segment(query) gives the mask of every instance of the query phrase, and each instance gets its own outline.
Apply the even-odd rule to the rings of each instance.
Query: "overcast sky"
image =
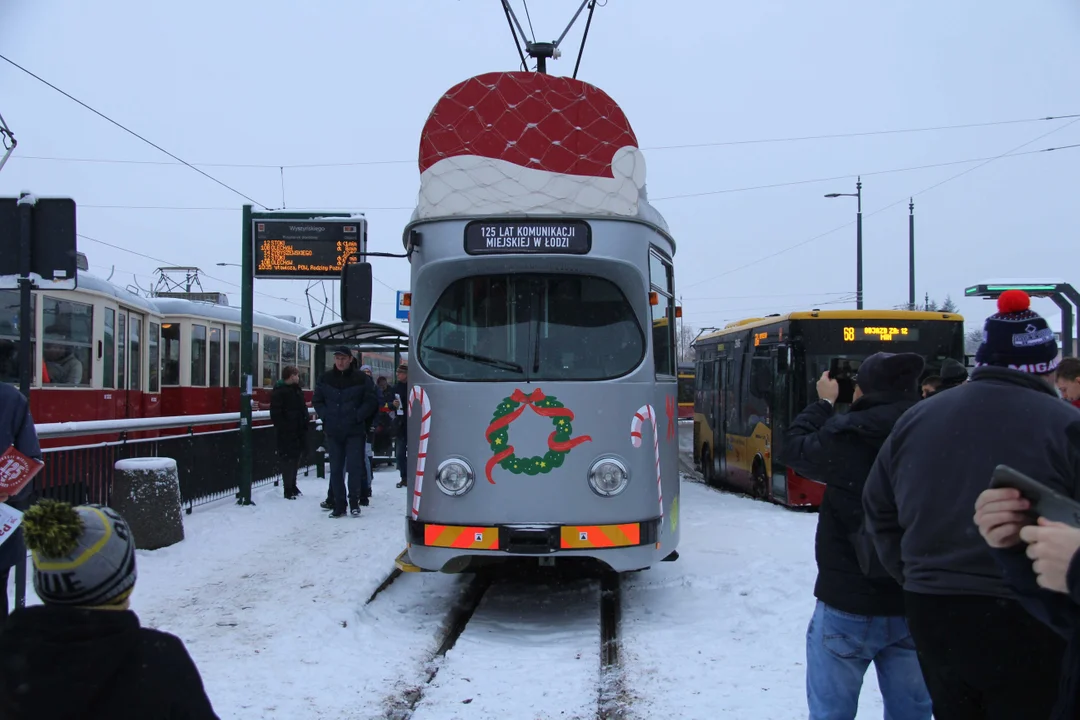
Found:
[[[809,308],[855,307],[855,199],[823,199],[826,192],[855,192],[855,174],[863,173],[866,307],[892,307],[907,300],[907,197],[915,195],[918,298],[952,296],[973,328],[993,309],[987,300],[963,300],[963,288],[986,278],[1061,278],[1080,284],[1075,272],[1080,148],[898,172],[884,172],[1080,143],[1080,118],[810,140],[730,144],[736,142],[1010,121],[1080,113],[1080,4],[1072,0],[913,0],[901,3],[785,0],[609,0],[596,10],[578,77],[606,90],[624,108],[648,160],[647,190],[677,238],[676,281],[687,323],[699,329],[751,316]],[[289,208],[356,209],[369,217],[371,250],[397,252],[418,190],[417,151],[421,126],[441,93],[468,76],[518,67],[519,61],[498,0],[191,0],[181,4],[122,0],[0,0],[0,53],[191,163],[264,167],[200,166],[208,173],[271,208],[283,205]],[[0,196],[24,190],[77,199],[79,233],[93,273],[149,288],[160,263],[201,266],[204,289],[225,291],[238,306],[239,269],[214,264],[240,261],[240,197],[180,164],[0,60],[0,112],[20,143],[0,176]],[[303,282],[259,280],[256,309],[308,319]],[[376,318],[393,322],[395,290],[408,288],[407,261],[375,258]],[[555,39],[568,23],[580,0],[532,0],[528,7],[538,39]],[[564,40],[564,56],[548,67],[553,74],[571,75],[585,17]],[[1058,311],[1048,299],[1034,305],[1057,327]],[[526,24],[522,0],[512,3]]]

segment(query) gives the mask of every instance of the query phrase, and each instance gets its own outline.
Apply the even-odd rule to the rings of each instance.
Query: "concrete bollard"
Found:
[[[136,548],[142,550],[153,550],[172,545],[184,539],[181,501],[176,460],[170,458],[132,458],[117,461],[114,467],[112,498],[112,508],[125,518],[134,536]]]

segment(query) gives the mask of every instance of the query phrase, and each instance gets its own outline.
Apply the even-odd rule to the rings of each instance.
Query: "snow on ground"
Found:
[[[237,507],[231,499],[200,507],[184,519],[186,540],[167,549],[139,552],[133,607],[146,625],[177,634],[188,646],[219,715],[230,720],[384,718],[387,699],[424,682],[426,661],[435,648],[441,624],[468,578],[431,573],[404,573],[370,605],[364,604],[403,547],[406,490],[395,488],[396,471],[379,471],[371,504],[360,518],[329,519],[319,507],[327,481],[300,477],[301,499],[287,502],[275,486],[254,491],[255,507]],[[804,681],[805,630],[813,609],[815,516],[712,490],[684,478],[681,500],[681,559],[625,576],[622,631],[625,684],[637,718],[792,720],[806,716]],[[416,708],[415,720],[568,718],[594,714],[599,673],[598,603],[584,596],[593,591],[588,584],[557,589],[498,592],[495,586]],[[865,682],[859,718],[883,716],[872,668]]]
[[[534,718],[582,719],[595,717],[598,698],[599,658],[599,582],[580,581],[560,587],[548,587],[532,583],[497,583],[488,591],[462,636],[446,656],[444,665],[414,713],[411,720],[472,720],[482,718],[506,720],[530,720]]]

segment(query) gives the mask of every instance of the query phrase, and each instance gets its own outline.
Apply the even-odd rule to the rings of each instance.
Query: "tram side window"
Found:
[[[149,362],[148,383],[148,391],[152,393],[156,393],[160,391],[161,369],[160,340],[160,327],[159,323],[149,322],[148,349]]]
[[[263,348],[263,377],[262,381],[263,387],[273,387],[280,376],[280,370],[281,366],[280,359],[280,338],[273,336],[266,336]]]
[[[20,357],[19,353],[20,331],[19,325],[20,311],[20,298],[18,290],[0,290],[0,382],[18,383],[20,379]],[[36,296],[31,294],[31,339],[35,337],[35,314]],[[32,342],[31,357],[35,357],[36,343]],[[34,379],[37,375],[37,368],[31,363]]]
[[[191,329],[191,386],[205,387],[207,383],[207,327],[204,325],[192,324]]]
[[[241,364],[240,353],[240,330],[228,329],[228,336],[227,351],[228,387],[240,387],[240,368]]]
[[[221,387],[221,369],[222,357],[221,330],[217,328],[211,328],[209,335],[209,387]]]
[[[309,343],[298,343],[298,354],[297,363],[300,373],[300,384],[302,388],[308,389],[312,388],[311,381],[312,347]]]
[[[114,308],[106,308],[104,316],[103,359],[103,377],[102,384],[103,388],[110,389],[115,387],[115,349],[116,340],[115,336],[116,312]]]
[[[669,262],[654,252],[650,252],[649,264],[651,289],[656,295],[658,304],[652,305],[652,315],[655,375],[660,376],[672,376],[676,374],[676,360],[675,313],[673,268]]]
[[[163,323],[162,328],[162,339],[164,347],[164,363],[162,375],[162,386],[178,386],[180,382],[180,352],[181,348],[180,325],[176,323]]]
[[[89,385],[91,378],[92,319],[93,309],[92,305],[43,296],[43,358],[47,375],[43,379],[49,385]]]
[[[142,358],[141,347],[142,319],[131,314],[129,323],[130,339],[130,380],[129,389],[136,391],[141,390],[141,362]]]

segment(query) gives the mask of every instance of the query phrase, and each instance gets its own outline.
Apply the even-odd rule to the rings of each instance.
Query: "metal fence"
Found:
[[[113,470],[117,460],[136,457],[167,457],[176,460],[182,500],[189,514],[194,506],[237,494],[240,458],[239,412],[213,415],[75,423],[39,424],[36,429],[41,440],[62,437],[117,436],[116,440],[43,449],[45,465],[35,483],[35,498],[49,498],[77,504],[91,503],[110,504]],[[280,480],[273,426],[256,424],[253,428],[253,487]],[[309,475],[313,465],[319,476],[323,475],[322,431],[317,424],[308,432],[305,456],[300,459],[303,475]],[[151,431],[179,429],[187,432],[156,437],[137,437]],[[253,420],[268,419],[269,412],[255,412]],[[228,428],[199,432],[195,429],[209,426]]]

